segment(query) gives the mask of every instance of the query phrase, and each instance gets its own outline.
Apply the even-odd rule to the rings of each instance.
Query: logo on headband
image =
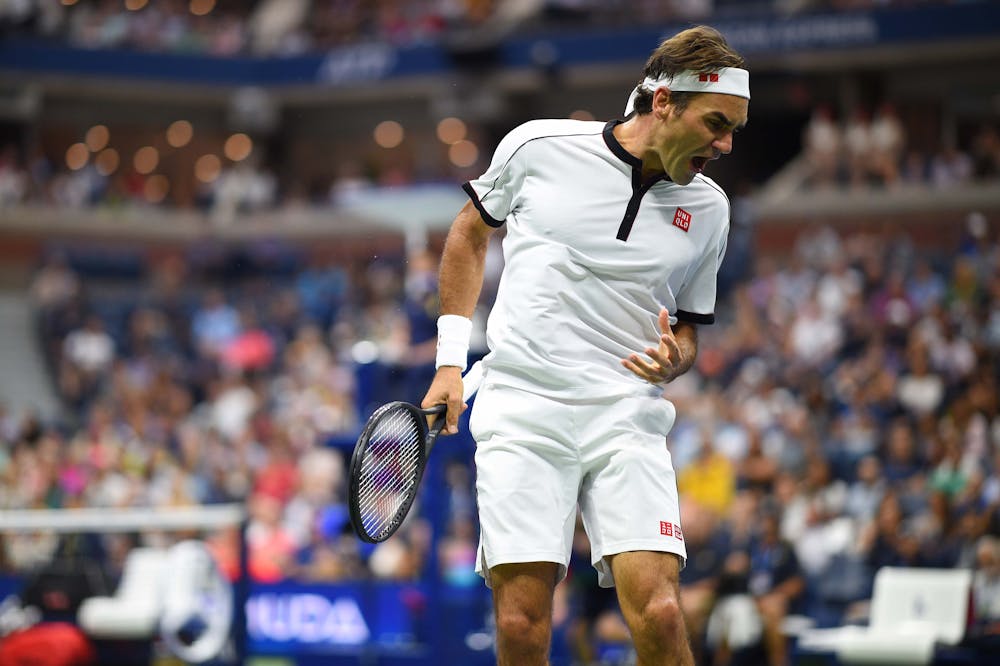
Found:
[[[717,83],[719,80],[719,73],[699,73],[698,78],[699,82],[706,82]]]

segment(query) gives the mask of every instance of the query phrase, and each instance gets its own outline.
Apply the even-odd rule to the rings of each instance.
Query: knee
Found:
[[[785,616],[787,611],[787,601],[782,597],[775,594],[762,597],[758,600],[758,606],[760,613],[767,625],[773,625],[781,622]]]
[[[549,618],[536,613],[532,613],[523,609],[508,609],[500,612],[496,615],[497,632],[504,642],[510,644],[518,644],[526,647],[547,645],[549,630]]]
[[[672,637],[684,633],[684,623],[682,610],[677,599],[672,597],[653,598],[639,610],[636,630],[642,633]]]

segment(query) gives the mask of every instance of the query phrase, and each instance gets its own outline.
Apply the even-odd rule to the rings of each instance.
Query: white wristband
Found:
[[[470,340],[472,329],[472,321],[468,318],[457,315],[441,315],[437,322],[438,334],[436,360],[436,369],[445,366],[455,366],[460,368],[464,371],[466,367]]]

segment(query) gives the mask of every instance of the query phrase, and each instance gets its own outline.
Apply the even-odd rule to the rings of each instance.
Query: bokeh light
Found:
[[[437,125],[436,133],[439,140],[446,144],[451,145],[463,140],[467,135],[467,126],[461,119],[453,117],[448,117],[441,120]]]
[[[175,148],[179,148],[188,144],[191,140],[193,136],[193,127],[190,122],[183,120],[177,120],[169,125],[166,134],[167,141],[169,145]]]
[[[400,145],[403,141],[405,137],[405,132],[401,124],[395,121],[387,120],[379,123],[375,128],[373,133],[373,137],[376,144],[383,148],[394,148]]]
[[[211,12],[215,6],[215,0],[190,0],[189,7],[190,13],[199,16],[204,16]]]
[[[159,152],[153,146],[146,146],[137,150],[133,157],[133,166],[136,172],[143,174],[148,174],[155,170],[159,162]]]
[[[238,133],[230,136],[226,141],[224,145],[224,153],[227,158],[232,161],[237,162],[247,158],[250,154],[253,147],[253,143],[249,136],[243,133]]]
[[[590,111],[582,109],[578,109],[573,111],[569,116],[570,120],[571,119],[582,121],[591,121],[595,120],[595,116]]]
[[[108,128],[105,125],[99,124],[92,127],[86,132],[84,142],[87,148],[92,152],[99,152],[107,146],[110,136]]]
[[[200,181],[204,183],[210,183],[215,181],[221,173],[221,161],[216,155],[210,154],[205,154],[198,158],[195,164],[195,177]]]
[[[451,145],[448,152],[449,158],[453,165],[462,168],[472,166],[478,158],[479,154],[478,147],[472,141],[466,140],[462,140]]]
[[[125,0],[125,9],[133,11],[137,11],[143,8],[148,4],[148,0]]]
[[[89,160],[90,152],[84,143],[75,143],[67,149],[65,157],[67,167],[72,170],[78,170],[84,167]]]
[[[143,193],[147,201],[154,204],[161,203],[165,198],[169,190],[169,182],[165,175],[159,174],[148,177],[143,188]]]
[[[98,153],[95,159],[95,166],[100,174],[106,176],[110,175],[116,171],[120,163],[120,158],[118,152],[112,148],[107,148]]]

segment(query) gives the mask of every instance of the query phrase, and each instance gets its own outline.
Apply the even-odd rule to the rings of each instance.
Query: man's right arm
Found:
[[[439,278],[440,314],[471,318],[481,291],[485,267],[486,254],[490,236],[496,230],[485,222],[470,200],[460,211],[453,222],[447,237],[441,263]],[[458,417],[465,408],[462,398],[461,368],[454,366],[440,366],[422,404],[424,408],[439,404],[448,404],[445,432],[457,432]]]
[[[481,291],[484,273],[486,255],[489,239],[495,229],[485,222],[471,201],[466,203],[454,220],[447,237],[441,261],[439,280],[440,302],[441,314],[452,314],[471,318]]]

